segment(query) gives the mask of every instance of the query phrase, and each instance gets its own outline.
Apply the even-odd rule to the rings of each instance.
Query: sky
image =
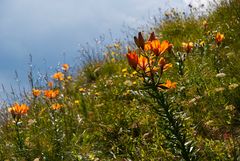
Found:
[[[7,90],[17,85],[15,71],[17,71],[21,86],[27,86],[27,75],[29,67],[29,54],[32,55],[34,69],[42,71],[48,71],[51,67],[55,67],[60,63],[66,63],[73,64],[76,59],[79,55],[78,51],[81,44],[91,43],[96,38],[103,34],[108,34],[110,29],[114,38],[120,37],[124,25],[136,28],[142,25],[148,21],[150,17],[159,14],[159,7],[163,10],[173,7],[182,9],[186,8],[188,3],[195,3],[190,0],[146,0],[103,0],[99,1],[95,0],[89,0],[85,1],[81,0],[0,0],[0,7],[0,84],[3,84]],[[205,3],[206,0],[199,0]]]

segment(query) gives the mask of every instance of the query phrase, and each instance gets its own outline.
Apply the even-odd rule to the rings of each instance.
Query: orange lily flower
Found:
[[[193,42],[189,42],[187,43],[183,42],[182,44],[182,48],[188,53],[190,53],[190,52],[193,48],[194,45]]]
[[[18,118],[17,118],[18,120],[21,116],[22,115],[26,114],[29,109],[29,107],[25,104],[21,104],[15,103],[14,105],[9,108],[8,109],[8,110],[12,115],[15,120],[16,115]]]
[[[59,90],[46,90],[45,89],[44,94],[47,98],[52,99],[57,97],[59,93]]]
[[[62,72],[58,72],[56,73],[51,77],[54,79],[61,81],[64,79],[64,74]]]
[[[144,71],[145,71],[148,65],[148,59],[146,57],[140,56],[138,59],[138,64],[140,69]]]
[[[156,56],[162,55],[165,51],[172,48],[172,44],[171,44],[166,40],[162,41],[162,43],[160,43],[160,41],[156,39],[155,40],[149,41],[146,42],[144,48],[145,51],[149,51],[150,50],[154,52]]]
[[[140,48],[144,50],[144,39],[140,31],[138,34],[138,37],[134,36],[134,40],[136,45]]]
[[[57,103],[54,104],[50,107],[54,110],[57,110],[61,108],[63,106],[61,104]]]
[[[131,67],[135,70],[136,70],[138,62],[138,56],[135,51],[131,52],[130,49],[127,55],[128,62]]]
[[[68,71],[69,67],[69,65],[67,64],[63,64],[62,66],[62,70],[67,71]]]
[[[215,40],[217,44],[217,45],[221,45],[220,44],[223,40],[225,38],[223,33],[222,35],[219,31],[216,35]]]
[[[41,94],[41,90],[36,89],[32,89],[32,92],[33,96],[37,97]]]
[[[161,67],[162,71],[165,71],[172,67],[172,64],[170,63],[167,64],[165,59],[162,57],[161,57],[158,62],[158,65]]]
[[[53,86],[53,81],[52,83],[51,81],[47,83],[48,87],[52,88]]]
[[[176,88],[176,84],[178,84],[176,82],[172,82],[169,80],[167,80],[165,84],[160,84],[159,87],[162,88],[171,89],[172,88]]]

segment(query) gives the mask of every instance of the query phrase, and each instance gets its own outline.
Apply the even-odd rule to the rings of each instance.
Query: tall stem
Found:
[[[190,152],[189,152],[187,147],[186,146],[186,134],[182,132],[182,127],[180,122],[181,121],[175,118],[177,117],[174,117],[174,114],[171,109],[170,111],[170,106],[166,100],[164,95],[163,93],[158,91],[157,88],[154,91],[155,95],[156,93],[156,98],[157,102],[163,109],[164,115],[167,119],[168,122],[170,126],[168,127],[171,132],[174,136],[175,139],[176,137],[176,140],[172,140],[181,151],[181,155],[184,160],[189,161],[191,160],[190,156]],[[161,116],[163,116],[163,114],[158,111],[156,112]],[[167,137],[169,137],[168,135]]]

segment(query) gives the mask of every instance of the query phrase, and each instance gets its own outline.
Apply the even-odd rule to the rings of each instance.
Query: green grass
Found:
[[[158,104],[146,93],[141,79],[134,72],[128,64],[126,57],[122,52],[127,48],[120,43],[107,46],[104,59],[94,59],[94,55],[74,76],[68,71],[63,74],[73,77],[71,79],[66,77],[63,81],[54,80],[54,88],[59,90],[60,94],[54,99],[45,98],[44,93],[34,99],[31,92],[24,94],[19,101],[27,104],[30,108],[26,115],[23,115],[16,125],[10,113],[2,111],[3,120],[0,126],[0,160],[15,160],[19,161],[36,159],[49,161],[72,160],[180,160],[178,153],[174,153],[173,146],[166,137],[167,129],[162,128],[163,122],[154,109]],[[187,17],[179,13],[172,12],[172,17],[166,17],[154,28],[155,34],[163,40],[169,40],[173,45],[173,52],[163,55],[168,63],[172,63],[173,67],[164,73],[163,80],[169,79],[177,83],[177,88],[167,92],[169,102],[183,114],[185,132],[194,140],[198,160],[240,160],[240,154],[240,125],[240,56],[240,27],[240,4],[238,0],[224,1],[205,17],[196,18],[191,14]],[[179,73],[179,55],[184,53],[181,46],[182,42],[194,42],[193,51],[187,54],[182,74]],[[223,33],[225,38],[219,46],[216,45],[215,36],[217,32]],[[32,85],[37,89],[44,91],[51,88],[45,84],[40,86]],[[57,110],[50,109],[53,103],[58,103],[63,106]],[[208,21],[208,26],[204,30],[203,21]],[[7,110],[14,102],[10,105],[5,105]],[[199,45],[204,40],[204,46]],[[50,75],[49,80],[53,81]]]

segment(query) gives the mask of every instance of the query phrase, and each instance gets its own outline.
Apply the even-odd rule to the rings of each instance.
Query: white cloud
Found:
[[[0,0],[0,52],[2,56],[0,62],[0,69],[7,71],[13,71],[28,63],[27,61],[29,53],[33,55],[36,65],[42,65],[42,61],[45,57],[54,67],[62,56],[63,51],[67,53],[70,60],[77,55],[78,44],[90,41],[102,34],[106,33],[110,28],[114,35],[120,35],[121,30],[124,23],[132,27],[136,27],[140,25],[152,15],[157,14],[159,7],[163,8],[183,5],[183,0],[123,0],[119,1],[115,0],[102,0],[100,1],[92,0],[13,0]],[[0,79],[0,83],[9,77],[5,72],[1,72]],[[20,71],[20,75],[25,71]]]

